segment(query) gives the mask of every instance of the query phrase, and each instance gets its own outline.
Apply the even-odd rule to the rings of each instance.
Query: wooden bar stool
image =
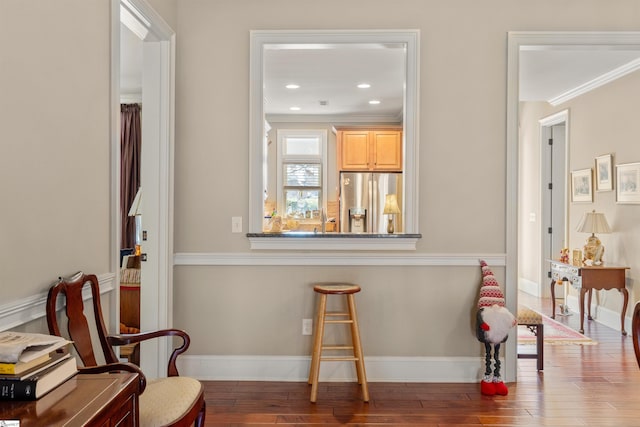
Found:
[[[316,329],[309,378],[309,383],[312,387],[310,401],[315,404],[317,398],[320,361],[355,361],[358,382],[362,387],[363,398],[364,402],[369,402],[369,396],[364,361],[359,332],[354,294],[362,289],[357,285],[345,283],[327,283],[314,285],[314,291],[320,295],[316,320]],[[350,324],[352,345],[335,345],[323,346],[324,328],[326,324]],[[327,312],[327,295],[345,295],[347,299],[348,312]],[[342,356],[322,356],[323,350],[351,350],[353,354]]]

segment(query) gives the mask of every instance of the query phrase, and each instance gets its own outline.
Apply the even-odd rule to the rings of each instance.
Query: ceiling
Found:
[[[543,48],[527,47],[520,52],[520,101],[550,101],[578,88],[588,86],[595,86],[598,81],[607,82],[607,78],[620,77],[626,73],[637,70],[640,65],[640,49],[631,50],[612,47],[595,49],[576,46],[569,48],[560,46],[548,47]]]
[[[121,50],[120,53],[120,93],[129,97],[134,96],[140,96],[142,88],[142,51],[143,41],[123,24],[121,24],[120,37]]]
[[[265,98],[265,113],[272,118],[304,120],[308,116],[343,117],[354,120],[362,119],[390,122],[401,122],[402,117],[404,76],[404,49],[398,45],[388,44],[346,45],[312,45],[308,46],[274,45],[265,50],[264,64],[265,70],[264,94]],[[521,51],[520,64],[520,100],[525,101],[566,101],[561,96],[582,86],[595,86],[597,81],[604,76],[619,77],[640,67],[640,48],[601,47],[597,49],[581,47],[548,46],[544,47],[526,47]],[[142,41],[125,26],[121,24],[121,92],[126,95],[141,93]],[[368,83],[372,86],[367,89],[356,88],[358,83]],[[299,85],[299,89],[286,89],[285,85],[292,83]],[[381,101],[376,105],[368,104],[371,99]],[[299,111],[291,111],[289,107],[300,107]]]

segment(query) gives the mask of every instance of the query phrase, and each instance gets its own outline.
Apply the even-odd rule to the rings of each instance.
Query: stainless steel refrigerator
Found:
[[[346,233],[358,233],[387,234],[388,215],[383,214],[386,194],[396,194],[401,213],[394,216],[395,234],[404,232],[402,217],[403,185],[401,172],[382,173],[374,172],[340,172],[340,231]]]

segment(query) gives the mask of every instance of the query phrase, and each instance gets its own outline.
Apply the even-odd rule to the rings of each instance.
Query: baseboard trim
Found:
[[[592,318],[597,322],[620,332],[621,321],[620,316],[620,311],[617,311],[594,304],[592,300],[591,308]],[[579,316],[579,297],[574,295],[569,295],[567,298],[567,304],[571,312]],[[625,315],[625,332],[626,330],[629,334],[631,330],[631,318]],[[585,306],[585,318],[584,322],[585,326],[589,321],[587,317],[587,311]],[[622,302],[620,305],[620,310],[622,309]],[[593,300],[596,299],[594,294]]]
[[[11,302],[0,306],[0,331],[9,330],[46,316],[46,304],[48,291],[33,296]],[[109,292],[115,289],[115,273],[107,273],[98,276],[101,294]],[[85,301],[91,296],[88,286],[82,294]],[[60,301],[58,309],[62,308],[62,304]]]
[[[536,297],[540,297],[540,288],[537,282],[522,278],[518,278],[518,290],[527,293]]]
[[[299,382],[308,380],[310,357],[306,356],[223,356],[201,355],[183,355],[177,360],[180,374],[202,380],[235,381],[280,381]],[[365,357],[365,363],[368,382],[447,382],[468,383],[478,382],[484,369],[484,357]],[[356,375],[353,363],[330,363],[326,362],[321,364],[320,381],[328,382],[356,381]]]

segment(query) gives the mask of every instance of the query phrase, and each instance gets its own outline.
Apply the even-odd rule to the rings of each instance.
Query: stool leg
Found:
[[[347,295],[350,316],[352,321],[351,325],[352,335],[352,339],[354,350],[354,354],[357,359],[355,363],[357,372],[358,380],[362,387],[363,397],[364,402],[369,402],[369,396],[364,359],[359,332],[359,327],[358,323],[355,302],[354,294]]]
[[[316,331],[314,339],[314,344],[310,369],[309,382],[312,386],[311,391],[310,402],[315,403],[317,399],[318,381],[320,366],[320,362],[322,351],[322,347],[324,331],[324,323],[325,319],[327,295],[325,294],[321,294],[319,299],[318,310],[316,321]]]

